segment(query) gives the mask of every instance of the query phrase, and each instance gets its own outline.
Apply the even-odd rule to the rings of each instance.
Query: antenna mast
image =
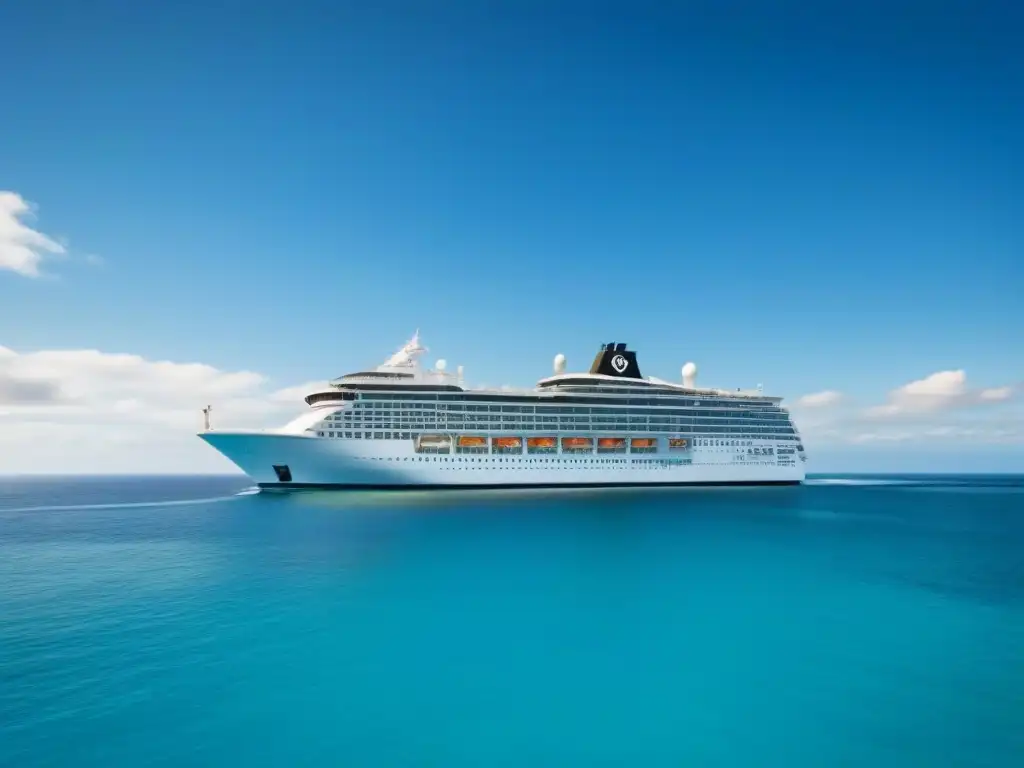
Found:
[[[211,430],[210,420],[210,416],[212,409],[212,405],[208,405],[202,410],[204,417],[204,428],[206,432]]]

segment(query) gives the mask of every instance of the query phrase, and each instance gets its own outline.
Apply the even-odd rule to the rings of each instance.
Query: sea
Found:
[[[420,492],[258,492],[245,477],[0,478],[0,766],[369,766],[556,766],[887,767],[1024,766],[1024,476],[814,476],[802,487]]]

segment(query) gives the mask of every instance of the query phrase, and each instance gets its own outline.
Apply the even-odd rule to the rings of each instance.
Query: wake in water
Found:
[[[242,496],[251,495],[254,491],[247,489],[246,490],[229,496],[211,497],[191,499],[151,501],[58,505],[35,506],[0,509],[3,513],[55,512],[60,511],[81,511],[115,509],[134,509],[184,506],[226,502]],[[254,492],[260,492],[257,487]]]
[[[888,487],[897,486],[911,487],[919,489],[969,488],[975,490],[982,488],[997,488],[1001,489],[1024,488],[1024,484],[1020,476],[1006,475],[950,475],[946,476],[897,476],[885,477],[881,476],[845,477],[811,477],[804,481],[806,486],[857,486],[861,487],[882,486]]]
[[[867,478],[814,478],[805,480],[805,485],[814,486],[882,486],[905,485],[915,485],[922,484],[922,481],[895,479]]]

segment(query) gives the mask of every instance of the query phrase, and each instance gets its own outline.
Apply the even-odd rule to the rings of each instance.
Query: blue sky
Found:
[[[30,226],[66,244],[68,253],[44,262],[43,279],[0,270],[0,345],[18,352],[89,349],[258,372],[280,388],[379,362],[419,326],[430,349],[481,383],[527,385],[548,372],[556,351],[583,368],[600,342],[620,339],[639,349],[643,372],[673,379],[686,359],[698,362],[703,384],[765,387],[790,399],[829,389],[866,408],[885,402],[895,388],[941,371],[966,371],[969,392],[1013,386],[1024,380],[1024,52],[1024,10],[1010,2],[689,3],[252,1],[231,3],[40,0],[0,7],[8,74],[0,99],[0,186],[37,206]],[[994,467],[1024,466],[1020,442],[968,447]],[[871,444],[827,448],[854,467]],[[1020,413],[1008,397],[999,420],[1020,426]]]

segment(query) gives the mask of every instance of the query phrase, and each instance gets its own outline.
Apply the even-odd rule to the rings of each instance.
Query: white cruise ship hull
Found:
[[[329,488],[534,487],[693,485],[773,485],[802,483],[805,477],[803,462],[763,456],[754,461],[727,448],[693,448],[685,460],[675,456],[624,454],[610,456],[598,455],[426,455],[416,452],[411,440],[330,440],[304,434],[217,431],[199,433],[200,437],[251,477],[262,488]],[[282,481],[281,470],[286,467],[288,481]]]

